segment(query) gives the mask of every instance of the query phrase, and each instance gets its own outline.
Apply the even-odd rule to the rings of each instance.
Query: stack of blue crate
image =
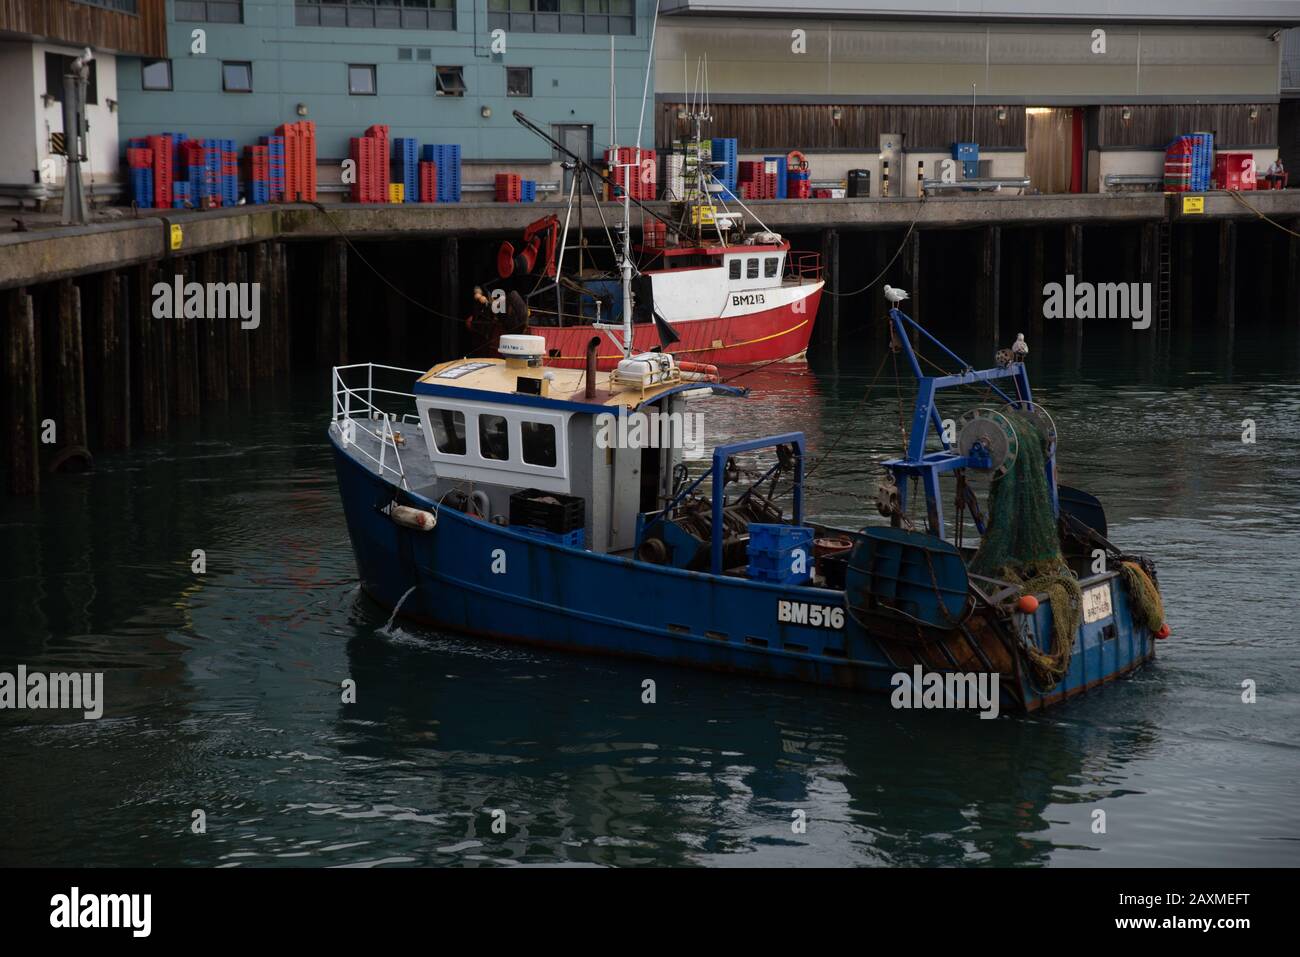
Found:
[[[812,545],[814,531],[811,527],[755,523],[748,526],[749,537],[748,550],[748,575],[751,579],[789,585],[803,583],[811,577],[815,565]]]
[[[404,185],[404,203],[418,203],[420,198],[419,161],[420,146],[416,139],[399,137],[392,140],[392,158],[397,168],[397,180]],[[441,179],[441,169],[438,175]]]
[[[178,180],[173,182],[173,196],[172,207],[178,209],[183,209],[193,205],[191,190],[191,183],[187,180]]]
[[[238,152],[235,140],[231,139],[219,140],[221,161],[220,192],[222,207],[237,207],[239,199]]]
[[[457,144],[435,144],[423,146],[422,160],[436,164],[437,172],[437,202],[460,202],[462,197],[461,176],[461,146]]]
[[[521,202],[536,202],[536,188],[537,184],[535,180],[521,180]]]
[[[764,163],[775,162],[777,175],[777,199],[787,199],[787,186],[788,164],[787,156],[764,156]]]
[[[1206,132],[1190,134],[1193,140],[1192,167],[1189,190],[1196,192],[1208,191],[1211,187],[1211,177],[1214,153],[1213,134]]]
[[[737,138],[718,138],[714,137],[711,141],[712,157],[715,163],[724,164],[713,168],[713,177],[725,187],[725,191],[722,195],[724,199],[734,199],[737,190],[738,166]]]
[[[152,168],[132,168],[130,172],[130,178],[132,198],[136,206],[140,208],[152,208],[154,204],[154,174]]]
[[[585,528],[577,528],[568,532],[554,532],[533,526],[517,525],[511,525],[511,529],[537,539],[572,548],[585,549]]]

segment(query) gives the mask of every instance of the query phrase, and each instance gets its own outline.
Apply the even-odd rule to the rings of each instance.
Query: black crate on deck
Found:
[[[854,169],[848,171],[847,182],[847,198],[868,198],[870,194],[870,169]]]
[[[825,581],[825,587],[842,591],[845,587],[846,575],[851,552],[846,551],[841,553],[824,555],[817,559],[817,567]]]
[[[560,534],[583,528],[585,524],[585,500],[580,497],[541,491],[534,489],[528,489],[511,494],[509,504],[509,523],[513,526],[529,526]]]

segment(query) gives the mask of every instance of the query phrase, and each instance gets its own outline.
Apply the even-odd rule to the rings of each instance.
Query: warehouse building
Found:
[[[918,163],[929,178],[958,142],[977,143],[983,176],[1030,179],[1032,192],[1091,192],[1119,188],[1127,179],[1160,177],[1166,144],[1178,134],[1212,130],[1219,150],[1251,151],[1262,170],[1277,156],[1282,28],[1300,21],[1300,4],[1244,0],[1135,0],[1121,5],[1093,0],[1042,0],[1033,4],[988,0],[957,18],[951,5],[928,0],[817,0],[793,5],[783,0],[665,0],[656,54],[657,138],[661,147],[689,132],[689,95],[697,91],[697,65],[706,59],[713,136],[737,138],[745,160],[797,148],[809,157],[814,181],[843,181],[851,169],[869,169],[873,195],[880,195],[882,142],[901,147],[904,159],[893,167],[893,191],[916,195]]]
[[[322,194],[339,190],[339,163],[348,156],[349,140],[376,123],[390,126],[390,136],[461,145],[465,185],[490,181],[494,172],[507,167],[553,183],[561,176],[549,147],[514,121],[511,111],[519,110],[585,155],[597,156],[611,142],[611,58],[616,82],[617,136],[634,143],[641,106],[654,0],[639,0],[167,0],[168,58],[121,58],[118,69],[123,138],[168,131],[251,144],[281,124],[306,119],[315,122]]]
[[[97,57],[90,67],[87,112],[89,133],[85,179],[92,193],[103,195],[115,191],[120,173],[119,120],[121,115],[117,79],[118,57],[165,56],[164,0],[4,0],[0,5],[0,84],[7,101],[0,118],[0,199],[12,202],[42,201],[63,180],[65,169],[63,154],[63,76],[69,64],[89,45]]]

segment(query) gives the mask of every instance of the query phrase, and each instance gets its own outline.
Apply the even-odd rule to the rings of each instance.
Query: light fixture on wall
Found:
[[[1127,122],[1131,121],[1132,117],[1132,112],[1130,108],[1124,107],[1121,112],[1121,117],[1122,121]]]
[[[489,119],[492,115],[492,109],[488,106],[485,105],[481,107],[480,112],[481,117],[485,119]]]
[[[105,104],[110,112],[117,112],[118,101],[111,98],[106,98]]]
[[[43,105],[47,108],[52,107],[57,101],[55,96],[47,92],[42,94],[41,98]]]
[[[1005,122],[1008,117],[1008,111],[1004,108],[1000,108],[997,110],[996,117],[998,122]]]
[[[308,109],[307,104],[301,102],[296,105],[296,111],[297,115],[302,116],[308,116]]]
[[[843,116],[843,112],[841,108],[835,107],[832,111],[831,117],[833,122],[839,123]]]
[[[1252,107],[1249,111],[1249,119],[1253,121],[1258,119],[1259,115],[1259,111],[1257,107]]]

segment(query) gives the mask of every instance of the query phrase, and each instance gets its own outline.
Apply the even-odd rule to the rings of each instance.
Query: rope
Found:
[[[1158,631],[1165,623],[1163,604],[1158,588],[1152,579],[1138,563],[1133,561],[1123,561],[1120,566],[1120,572],[1129,590],[1135,620],[1153,632]]]
[[[905,248],[918,220],[926,198],[922,196],[917,206],[916,213],[906,231],[902,241],[894,254],[881,272],[866,285],[859,289],[849,293],[835,292],[828,289],[822,290],[828,295],[835,297],[849,297],[861,294],[874,286],[878,281],[884,277]]]
[[[1232,190],[1228,190],[1228,195],[1253,213],[1259,218],[1287,234],[1296,238],[1300,238],[1300,233],[1290,229],[1267,216],[1243,198],[1238,191]]]

